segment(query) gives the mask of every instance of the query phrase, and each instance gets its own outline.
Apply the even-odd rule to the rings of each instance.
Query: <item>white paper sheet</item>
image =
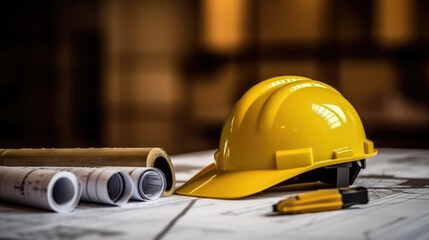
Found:
[[[75,208],[79,201],[82,190],[80,180],[73,174],[68,172],[42,169],[33,169],[21,167],[6,167],[0,166],[0,200],[46,209],[58,212],[70,212]]]
[[[51,214],[30,212],[26,209],[18,209],[6,204],[0,204],[0,238],[13,239],[181,239],[339,239],[344,240],[365,239],[429,239],[429,178],[424,174],[429,172],[429,167],[425,159],[429,156],[429,151],[380,149],[379,155],[368,160],[367,169],[363,170],[356,184],[369,187],[370,201],[368,205],[358,205],[343,210],[296,215],[272,215],[272,205],[282,199],[297,192],[266,192],[239,200],[223,200],[196,198],[175,195],[148,202],[132,202],[120,208],[89,204],[79,204],[75,211],[67,214]],[[207,164],[213,161],[213,151],[173,156],[172,161],[178,174],[178,180],[185,181]],[[402,174],[400,169],[408,173],[410,168],[415,169],[419,174]]]

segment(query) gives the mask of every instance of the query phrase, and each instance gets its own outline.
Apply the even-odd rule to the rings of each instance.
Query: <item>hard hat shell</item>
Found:
[[[224,124],[221,135],[219,150],[215,155],[215,162],[204,168],[187,182],[176,190],[176,193],[184,195],[218,198],[239,198],[259,192],[301,174],[318,168],[366,159],[377,154],[372,142],[365,137],[365,132],[358,114],[349,102],[337,91],[325,83],[298,76],[282,76],[269,79],[259,83],[249,90],[245,94],[235,105]]]

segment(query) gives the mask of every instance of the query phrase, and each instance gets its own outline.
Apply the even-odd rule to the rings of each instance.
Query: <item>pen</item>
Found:
[[[368,190],[364,187],[358,187],[354,188],[344,188],[321,190],[300,194],[295,196],[289,197],[283,200],[280,200],[277,204],[273,205],[273,211],[282,214],[293,214],[317,212],[323,211],[336,210],[349,207],[356,204],[364,204],[368,203]]]

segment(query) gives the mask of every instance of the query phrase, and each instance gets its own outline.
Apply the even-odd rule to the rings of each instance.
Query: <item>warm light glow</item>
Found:
[[[388,45],[405,43],[413,38],[415,34],[415,30],[413,20],[413,12],[415,1],[403,0],[378,0],[374,2],[375,4],[375,34],[378,39],[385,44]]]
[[[203,3],[203,40],[206,46],[207,47],[220,52],[228,52],[236,50],[241,47],[245,37],[245,17],[247,2],[246,0],[205,0]]]

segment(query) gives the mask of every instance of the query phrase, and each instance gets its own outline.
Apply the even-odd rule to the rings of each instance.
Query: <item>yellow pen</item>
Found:
[[[344,208],[357,204],[364,204],[368,203],[368,190],[364,187],[358,187],[354,188],[344,188],[321,190],[301,194],[287,198],[283,200],[280,200],[277,204],[273,205],[273,211],[277,212],[281,214],[292,214],[307,213],[325,211],[336,210]]]

